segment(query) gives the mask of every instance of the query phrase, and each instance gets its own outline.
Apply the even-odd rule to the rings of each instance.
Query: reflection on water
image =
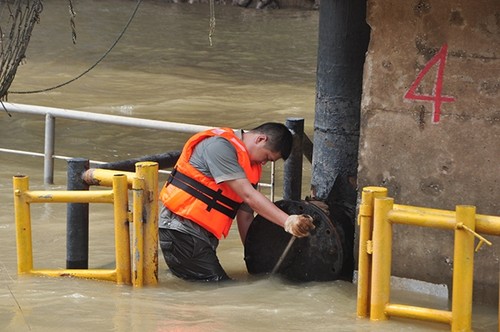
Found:
[[[216,6],[216,29],[211,48],[208,42],[209,5],[168,4],[161,1],[147,1],[142,4],[136,18],[123,38],[104,61],[82,78],[63,88],[39,94],[9,95],[10,102],[197,124],[249,129],[265,121],[284,121],[289,117],[304,117],[306,133],[312,137],[315,93],[316,45],[318,13],[313,11],[280,10],[276,11],[257,11],[228,6]],[[31,189],[65,189],[65,161],[56,161],[55,185],[45,187],[42,177],[43,161],[39,158],[0,153],[0,201],[2,205],[0,226],[0,331],[217,331],[448,331],[446,325],[397,319],[379,323],[356,318],[356,285],[344,281],[321,283],[294,284],[275,278],[248,276],[243,259],[243,250],[237,232],[234,228],[227,239],[221,241],[219,253],[222,264],[236,282],[219,285],[190,283],[171,277],[161,257],[159,286],[140,289],[105,282],[65,278],[17,276],[15,232],[12,193],[12,175],[29,174]],[[135,5],[134,1],[113,0],[76,2],[77,45],[72,45],[66,1],[46,0],[40,23],[36,27],[27,54],[27,63],[20,67],[11,90],[22,91],[51,87],[75,77],[91,66],[110,47],[125,25]],[[180,149],[187,136],[58,119],[56,154],[110,161]],[[34,268],[65,268],[66,213],[64,204],[32,205]],[[43,152],[43,119],[33,116],[0,114],[0,147]],[[112,268],[114,264],[112,209],[110,205],[91,205],[89,264],[90,268]],[[496,331],[496,311],[489,308],[474,308],[474,331]],[[448,302],[441,298],[396,292],[395,299],[441,309],[447,309]],[[310,165],[304,165],[304,193],[308,187]],[[278,176],[283,165],[278,163]]]

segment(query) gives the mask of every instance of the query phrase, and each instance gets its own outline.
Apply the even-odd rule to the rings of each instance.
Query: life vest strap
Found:
[[[207,206],[207,211],[210,211],[212,208],[224,214],[232,219],[236,216],[237,211],[241,205],[241,203],[235,201],[222,194],[222,190],[220,189],[216,191],[200,183],[175,169],[174,169],[170,175],[169,179],[167,181],[166,185],[171,184],[179,188],[205,203]]]

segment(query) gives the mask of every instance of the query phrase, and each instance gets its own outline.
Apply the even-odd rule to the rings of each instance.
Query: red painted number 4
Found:
[[[447,52],[447,45],[445,44],[435,56],[428,62],[424,68],[418,75],[416,79],[404,96],[405,99],[416,100],[429,101],[433,103],[433,109],[432,122],[436,123],[440,121],[441,105],[444,102],[453,102],[455,98],[448,96],[442,96],[442,90],[443,78]],[[424,77],[433,66],[437,64],[438,62],[437,74],[433,89],[433,95],[419,94],[416,91]]]

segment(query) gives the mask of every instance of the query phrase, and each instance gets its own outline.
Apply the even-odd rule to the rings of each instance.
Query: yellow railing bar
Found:
[[[500,236],[500,216],[496,216],[484,215],[477,214],[476,217],[476,223],[475,230],[480,233],[497,236]]]
[[[410,318],[415,319],[436,322],[440,323],[451,324],[452,318],[452,312],[445,310],[439,310],[427,308],[398,304],[394,304],[390,303],[385,306],[386,315],[391,316]]]
[[[111,281],[116,282],[117,276],[116,269],[61,269],[57,270],[49,269],[36,269],[30,271],[30,274],[37,275],[49,276],[54,277],[65,277],[69,276],[73,277],[102,280]]]
[[[476,228],[476,232],[491,235],[500,236],[500,216],[484,215],[480,214],[476,214],[475,220]],[[436,216],[449,217],[455,219],[456,211],[434,209],[430,208],[417,207],[413,206],[394,204],[394,211],[403,211],[408,213],[412,213],[425,215],[430,216]],[[378,187],[367,187],[370,188],[380,188]],[[441,220],[447,220],[445,218]],[[448,226],[444,227],[448,229]]]
[[[113,190],[98,190],[90,191],[82,190],[80,191],[34,191],[24,192],[23,195],[25,196],[26,202],[31,203],[113,203]]]
[[[455,216],[450,215],[432,214],[419,212],[418,214],[413,211],[392,209],[392,210],[388,212],[388,217],[390,222],[408,225],[427,227],[437,228],[442,229],[454,230],[456,225],[455,220]]]
[[[131,187],[133,180],[137,173],[132,172],[120,171],[116,170],[104,169],[92,168],[88,170],[83,174],[83,179],[87,184],[100,186],[111,187],[113,183],[113,177],[118,174],[126,175],[127,179],[128,187]]]

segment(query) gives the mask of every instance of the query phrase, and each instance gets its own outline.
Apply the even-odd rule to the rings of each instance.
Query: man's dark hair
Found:
[[[293,138],[292,134],[288,128],[284,124],[272,122],[267,122],[251,130],[251,132],[262,134],[265,134],[268,138],[266,145],[268,149],[274,152],[279,152],[282,158],[286,160],[290,155],[293,143]]]

